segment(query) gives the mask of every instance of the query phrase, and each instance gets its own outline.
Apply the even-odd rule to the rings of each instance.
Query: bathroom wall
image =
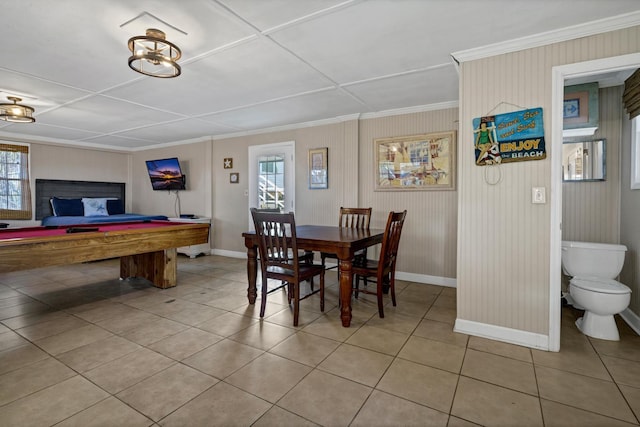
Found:
[[[630,190],[631,148],[631,122],[625,112],[623,118],[623,135],[620,190],[621,195],[620,218],[620,243],[627,246],[625,261],[620,277],[620,281],[632,289],[631,300],[629,310],[633,313],[622,313],[626,321],[634,323],[636,331],[640,331],[640,214],[640,189]]]
[[[621,101],[623,86],[616,86],[599,90],[599,125],[595,135],[587,137],[566,139],[574,142],[601,139],[606,139],[606,181],[563,182],[563,202],[562,235],[563,240],[568,240],[607,243],[619,243],[620,235],[620,156],[622,140],[622,128],[623,110]]]

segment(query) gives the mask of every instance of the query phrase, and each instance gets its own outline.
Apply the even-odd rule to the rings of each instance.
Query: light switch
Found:
[[[545,204],[546,202],[546,196],[545,187],[533,187],[532,190],[532,203],[535,204]]]

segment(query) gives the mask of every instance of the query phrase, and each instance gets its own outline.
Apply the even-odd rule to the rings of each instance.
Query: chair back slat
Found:
[[[281,213],[261,212],[253,208],[251,212],[253,219],[256,233],[258,237],[261,266],[264,269],[271,267],[278,267],[293,271],[297,274],[299,266],[294,214],[292,212],[288,213]]]
[[[340,207],[339,223],[339,227],[346,228],[369,229],[372,208],[348,208]]]
[[[406,210],[402,212],[390,212],[384,234],[380,256],[379,265],[379,269],[383,269],[389,272],[389,269],[394,270],[394,268],[397,256],[400,238],[407,211]]]

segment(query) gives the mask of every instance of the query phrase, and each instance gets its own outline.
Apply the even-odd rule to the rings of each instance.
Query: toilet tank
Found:
[[[574,277],[595,277],[611,279],[615,279],[623,268],[625,253],[627,249],[624,245],[569,241],[562,241],[562,267],[565,274]]]

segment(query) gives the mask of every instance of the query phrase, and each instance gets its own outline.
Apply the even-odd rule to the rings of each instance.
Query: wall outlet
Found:
[[[545,187],[533,187],[532,190],[532,203],[535,204],[545,204],[546,202],[546,194]]]

